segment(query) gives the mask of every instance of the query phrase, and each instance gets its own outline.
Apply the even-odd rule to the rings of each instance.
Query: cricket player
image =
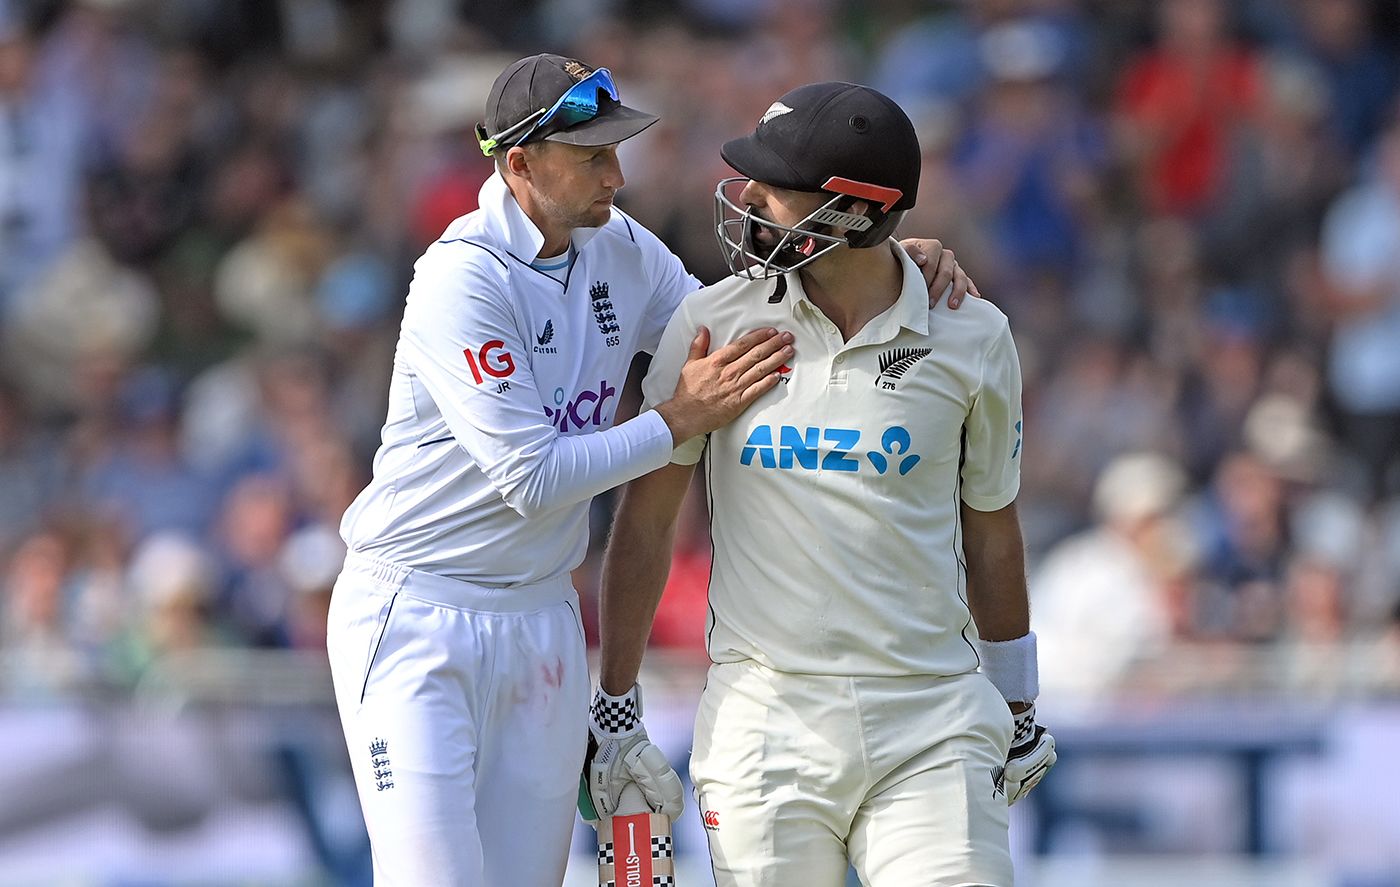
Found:
[[[700,285],[654,235],[612,205],[623,180],[615,148],[658,118],[623,105],[609,72],[552,54],[517,60],[496,79],[477,138],[498,169],[481,189],[478,210],[455,221],[416,263],[393,368],[388,414],[370,483],[347,511],[341,527],[349,552],[330,605],[328,648],[337,698],[380,885],[498,885],[556,887],[562,881],[589,727],[589,679],[577,597],[569,576],[587,552],[589,503],[594,495],[666,464],[675,444],[723,425],[779,381],[778,371],[792,356],[791,335],[757,324],[722,347],[698,330],[673,389],[638,416],[617,422],[618,403],[634,355],[653,351],[679,300]],[[595,704],[594,733],[658,811],[677,816],[683,803],[680,780],[639,728],[612,739],[603,733],[641,716],[635,691]],[[937,293],[953,282],[960,298],[968,284],[940,244],[928,270]]]
[[[792,332],[796,356],[780,368],[781,384],[763,392],[733,423],[679,444],[669,465],[630,483],[623,495],[604,565],[601,689],[612,694],[633,684],[668,568],[675,520],[697,461],[703,456],[715,544],[707,638],[712,663],[697,718],[691,770],[719,887],[841,887],[849,863],[874,887],[1009,887],[1008,806],[1029,791],[1055,761],[1053,738],[1035,723],[1036,655],[1029,619],[1016,499],[1021,445],[1021,374],[1007,319],[991,303],[975,300],[958,313],[928,303],[918,268],[889,236],[917,193],[921,155],[913,126],[895,103],[874,90],[842,82],[799,87],[772,104],[751,135],[724,144],[722,157],[741,174],[717,188],[717,232],[734,276],[688,296],[667,327],[643,388],[648,403],[660,403],[677,382],[695,331],[707,327],[718,342],[756,324]]]

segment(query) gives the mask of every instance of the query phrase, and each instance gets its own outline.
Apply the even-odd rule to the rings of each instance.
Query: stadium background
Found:
[[[1388,0],[1000,0],[862,3],[833,0],[544,0],[504,3],[439,0],[0,0],[0,748],[0,884],[367,884],[365,840],[328,691],[323,646],[326,601],[341,555],[334,527],[364,479],[377,438],[400,305],[414,258],[451,218],[470,210],[489,168],[468,137],[493,77],[513,57],[551,48],[612,68],[629,103],[664,115],[661,124],[624,147],[624,207],[660,234],[706,282],[723,272],[710,229],[720,141],[750,129],[771,99],[802,81],[859,79],[896,96],[917,122],[926,157],[920,196],[902,231],[940,237],[1012,321],[1025,371],[1026,443],[1021,501],[1044,676],[1043,717],[1060,734],[1062,765],[1015,815],[1013,838],[1024,885],[1367,887],[1400,886],[1400,314],[1400,5]],[[683,767],[704,661],[701,639],[708,552],[702,501],[692,497],[647,671],[651,732]],[[683,864],[704,884],[703,837],[693,810],[677,825]],[[611,504],[598,500],[593,551],[575,580],[591,600]],[[589,882],[587,834],[578,832],[570,884]]]

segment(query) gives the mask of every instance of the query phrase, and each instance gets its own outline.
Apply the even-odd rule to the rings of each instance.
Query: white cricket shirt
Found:
[[[793,332],[795,355],[779,383],[729,426],[678,446],[672,461],[693,464],[704,450],[714,545],[708,636],[709,656],[718,663],[749,659],[785,672],[857,675],[960,674],[977,668],[961,546],[959,500],[986,512],[1010,505],[1019,488],[1021,383],[1018,359],[1005,316],[990,302],[972,298],[954,312],[942,300],[932,309],[920,270],[896,245],[904,270],[904,286],[896,304],[868,323],[849,343],[804,294],[798,272],[776,280],[729,279],[688,296],[667,328],[643,388],[649,403],[660,402],[672,391],[697,326],[709,326],[715,342],[726,342],[755,327],[769,325]]]
[[[619,395],[635,353],[653,350],[677,303],[700,284],[656,237],[616,208],[605,227],[575,229],[571,241],[577,254],[564,282],[532,267],[544,239],[496,174],[481,187],[478,210],[456,220],[416,263],[394,361],[387,418],[370,483],[349,508],[340,528],[350,550],[429,572],[485,585],[529,584],[557,577],[582,563],[588,544],[588,507],[592,496],[667,464],[672,444],[669,428],[654,410],[612,428]]]

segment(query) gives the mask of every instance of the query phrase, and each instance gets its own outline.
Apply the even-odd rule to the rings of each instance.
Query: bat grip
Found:
[[[650,813],[651,809],[641,789],[634,783],[629,783],[620,794],[618,807],[614,815],[627,815],[639,813]]]

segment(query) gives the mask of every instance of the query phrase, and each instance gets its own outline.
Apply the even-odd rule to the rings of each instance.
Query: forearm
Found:
[[[677,516],[694,467],[672,464],[636,480],[624,489],[606,551],[600,600],[601,686],[608,694],[621,695],[635,684],[655,614],[669,573]]]
[[[575,436],[555,435],[538,448],[527,446],[522,448],[511,463],[492,465],[487,472],[508,504],[523,516],[529,518],[586,500],[666,464],[673,442],[663,422],[643,415],[613,428]]]
[[[1022,637],[1030,631],[1023,540],[1014,503],[996,512],[982,512],[962,505],[963,542],[968,578],[968,601],[981,638],[988,641],[1004,641]]]

